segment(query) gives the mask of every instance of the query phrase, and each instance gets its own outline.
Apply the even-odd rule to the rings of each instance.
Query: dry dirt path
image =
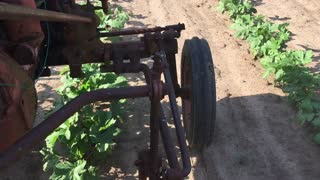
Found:
[[[180,49],[185,39],[195,36],[207,39],[213,52],[216,73],[217,89],[217,116],[215,136],[213,144],[201,155],[195,154],[192,160],[194,167],[189,179],[221,179],[228,180],[285,179],[289,180],[320,179],[320,165],[319,161],[320,157],[319,147],[310,141],[311,136],[305,128],[299,126],[294,122],[295,112],[287,103],[282,92],[270,85],[271,80],[264,80],[260,77],[263,71],[258,62],[253,61],[246,43],[232,37],[233,32],[229,28],[230,23],[225,15],[221,15],[215,11],[218,0],[132,0],[120,1],[116,2],[125,7],[134,17],[129,24],[133,26],[147,27],[158,25],[166,25],[181,22],[185,23],[187,30],[183,32],[179,42]],[[319,51],[320,47],[319,38],[319,19],[320,9],[317,0],[304,1],[300,0],[291,1],[283,0],[277,1],[267,0],[257,2],[259,13],[272,17],[274,21],[286,21],[293,24],[288,28],[295,34],[293,41],[289,43],[289,48],[304,48],[313,50],[315,55],[315,61],[319,61]],[[148,111],[137,107],[138,115],[133,111],[133,119],[143,119]],[[147,131],[142,131],[139,142],[146,141]],[[146,123],[147,119],[135,124],[129,127],[134,127]],[[145,101],[140,101],[136,103],[145,108]],[[131,168],[131,175],[137,172]],[[125,168],[117,168],[122,172]],[[141,149],[139,144],[135,149]],[[127,165],[129,161],[124,160]]]
[[[189,179],[206,180],[216,179],[229,180],[268,180],[272,179],[287,180],[315,180],[320,178],[320,148],[310,141],[311,135],[305,127],[301,127],[294,123],[295,111],[287,104],[282,92],[271,85],[272,80],[264,80],[260,77],[263,71],[258,62],[253,61],[246,43],[232,37],[233,32],[229,28],[230,23],[225,15],[218,14],[215,9],[219,0],[114,0],[113,2],[125,7],[131,14],[132,18],[128,26],[137,27],[149,27],[157,25],[166,25],[180,22],[186,24],[187,30],[183,31],[179,44],[181,49],[184,40],[196,36],[207,39],[210,45],[214,58],[217,88],[217,116],[214,143],[202,154],[192,153],[193,168]],[[318,0],[276,0],[256,0],[258,11],[270,17],[275,21],[290,22],[290,29],[295,35],[293,41],[289,43],[289,48],[305,48],[313,50],[315,54],[315,66],[319,60],[320,46],[319,38],[320,30],[320,5]],[[128,101],[128,109],[127,120],[123,127],[123,135],[118,139],[119,145],[116,149],[105,170],[110,172],[105,174],[105,179],[137,179],[137,170],[133,165],[136,158],[136,153],[147,146],[148,140],[148,134],[149,104],[148,99],[137,99]],[[7,172],[0,173],[0,179],[44,179],[48,178],[41,171],[41,162],[38,155],[34,153],[19,162]],[[53,77],[52,84],[47,86],[48,80],[39,81],[38,88],[44,99],[50,96],[58,80]],[[132,85],[141,84],[143,80],[142,75],[127,75]],[[165,109],[168,114],[169,110],[166,102],[164,102]]]

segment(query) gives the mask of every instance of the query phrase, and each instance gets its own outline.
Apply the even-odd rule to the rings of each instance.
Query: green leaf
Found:
[[[58,157],[52,154],[48,154],[46,159],[48,160],[43,164],[43,171],[46,172],[53,171],[57,163],[58,165],[59,161]]]
[[[319,116],[313,120],[312,123],[314,126],[320,128],[320,117]]]
[[[86,171],[85,167],[87,162],[84,160],[78,160],[76,164],[77,166],[73,169],[72,174],[73,179],[76,180],[82,180],[83,178],[83,173],[87,172]]]
[[[306,112],[302,110],[299,110],[298,115],[298,120],[303,124],[305,122],[311,122],[313,119],[315,115],[314,113]]]
[[[61,134],[62,133],[58,131],[54,131],[53,133],[48,136],[45,140],[46,144],[46,147],[50,149],[51,150],[52,150],[57,140]]]
[[[57,164],[56,163],[56,168],[61,169],[71,169],[75,166],[73,164],[67,161],[63,161],[65,162],[61,162]]]
[[[271,74],[273,69],[270,68],[268,69],[263,73],[262,78],[265,78]]]
[[[109,148],[109,144],[107,143],[100,143],[96,145],[96,147],[99,153],[100,152],[101,153],[102,152],[106,152]]]
[[[70,140],[71,134],[71,132],[69,128],[68,128],[65,133],[65,136],[67,140]]]
[[[107,120],[104,125],[99,128],[99,131],[103,131],[109,128],[115,124],[116,122],[116,120],[114,119],[109,119],[111,120]]]
[[[84,139],[87,135],[88,134],[83,134],[85,133],[81,134],[81,139]]]
[[[320,133],[316,134],[313,138],[314,142],[318,144],[320,144]]]
[[[285,73],[283,69],[280,69],[276,72],[275,77],[277,79],[278,79],[282,77],[284,73]]]

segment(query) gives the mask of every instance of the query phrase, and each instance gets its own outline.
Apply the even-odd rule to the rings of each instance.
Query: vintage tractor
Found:
[[[191,148],[201,150],[211,142],[213,134],[215,119],[215,102],[216,104],[214,69],[212,57],[209,46],[206,40],[195,37],[185,41],[181,56],[181,84],[178,80],[175,56],[178,52],[177,39],[185,28],[184,24],[142,29],[134,29],[111,32],[103,32],[98,28],[99,20],[94,11],[101,8],[106,14],[108,10],[108,0],[101,0],[102,7],[96,7],[88,1],[85,5],[77,5],[74,0],[42,0],[42,5],[38,7],[35,0],[0,0],[0,135],[0,168],[6,167],[40,143],[61,124],[85,105],[98,101],[108,101],[127,98],[149,97],[151,102],[150,123],[150,147],[139,154],[136,164],[138,166],[140,179],[182,179],[190,174],[191,166],[187,140]],[[135,87],[104,89],[88,92],[80,95],[52,114],[39,125],[33,128],[33,123],[36,115],[37,103],[37,93],[35,89],[35,80],[41,76],[50,76],[50,66],[69,65],[71,77],[78,78],[82,76],[82,65],[87,63],[102,63],[101,70],[105,72],[126,73],[144,73],[146,85]],[[171,108],[179,148],[181,155],[176,155],[175,144],[171,137],[167,122],[160,102],[165,96],[169,96]],[[99,38],[104,37],[121,36],[141,34],[141,39],[134,41],[123,41],[115,43],[103,43]],[[160,135],[169,165],[164,168],[159,157],[159,145]],[[176,97],[182,98],[182,122],[177,103]],[[143,63],[141,59],[150,58],[153,62],[152,68]],[[181,157],[182,167],[177,158]],[[163,74],[165,81],[160,80]]]

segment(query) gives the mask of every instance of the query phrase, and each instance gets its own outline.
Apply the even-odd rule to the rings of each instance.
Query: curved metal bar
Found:
[[[183,167],[182,171],[178,171],[182,173],[181,175],[184,177],[188,176],[191,171],[191,167],[190,156],[188,150],[188,146],[187,148],[185,133],[181,123],[181,121],[179,113],[179,109],[177,103],[174,89],[172,81],[170,74],[169,68],[165,68],[164,71],[164,75],[166,84],[172,112],[175,127],[176,131],[176,135],[178,140],[179,145],[182,159]],[[162,50],[156,57],[160,58],[163,63],[167,65],[168,64],[167,60],[166,55]]]
[[[160,111],[161,113],[160,127],[160,131],[162,139],[163,144],[165,148],[164,147],[167,156],[170,168],[172,168],[176,170],[180,170],[180,168],[177,156],[175,151],[175,147],[173,143],[169,129],[165,115],[163,111],[163,110],[162,106]]]
[[[0,2],[0,20],[17,20],[30,19],[34,19],[42,21],[66,22],[74,22],[89,23],[93,22],[93,19],[86,17],[75,15],[63,13],[52,11],[37,9],[30,8],[17,5],[14,5]]]
[[[80,95],[68,103],[56,112],[51,115],[44,121],[39,125],[34,128],[30,131],[13,145],[4,152],[0,154],[0,169],[7,167],[11,163],[15,162],[20,157],[28,152],[37,145],[58,127],[63,123],[76,112],[80,110],[84,106],[91,103],[98,101],[108,101],[112,100],[130,98],[145,97],[149,97],[150,87],[148,86],[139,86],[135,87],[121,88],[106,89],[89,92]]]
[[[136,73],[143,72],[145,78],[146,84],[150,85],[151,83],[151,70],[148,66],[148,65],[141,63],[134,65],[127,63],[125,63],[121,65],[120,73]],[[103,72],[114,72],[116,68],[115,67],[114,65],[110,65],[110,66],[103,67],[102,65],[101,70]]]
[[[107,32],[100,33],[100,37],[109,37],[125,35],[143,34],[145,33],[158,32],[169,30],[175,30],[179,32],[180,32],[185,29],[185,25],[180,23],[176,25],[172,25],[163,27],[145,28],[131,29],[127,29],[119,31]]]

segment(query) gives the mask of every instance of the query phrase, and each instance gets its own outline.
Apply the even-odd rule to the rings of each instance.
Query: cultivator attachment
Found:
[[[183,67],[181,85],[178,83],[176,61],[175,55],[178,51],[177,40],[184,29],[184,24],[161,27],[127,30],[112,32],[100,32],[94,10],[100,8],[88,3],[83,6],[78,5],[71,1],[63,1],[53,0],[48,2],[45,10],[40,10],[33,7],[19,6],[0,3],[0,17],[8,23],[17,20],[31,19],[40,25],[40,21],[48,21],[41,24],[43,30],[38,35],[45,35],[42,48],[38,55],[36,46],[25,40],[14,40],[10,38],[1,41],[0,72],[0,106],[0,128],[7,131],[0,131],[0,168],[4,167],[29,151],[42,141],[60,125],[85,105],[98,101],[109,101],[127,98],[149,97],[151,102],[150,123],[150,147],[140,153],[135,165],[139,167],[139,179],[182,179],[190,174],[191,166],[186,139],[186,135],[191,146],[200,150],[209,144],[213,132],[215,116],[215,89],[214,72],[210,50],[206,41],[195,38],[186,41],[182,54],[182,61]],[[70,65],[70,76],[80,78],[82,74],[82,65],[87,63],[102,63],[101,72],[114,72],[118,74],[143,72],[146,80],[145,86],[98,90],[82,94],[51,115],[39,125],[31,129],[35,113],[36,97],[32,78],[50,75],[49,66]],[[161,101],[165,96],[169,96],[171,109],[180,155],[176,154],[174,142],[171,137],[166,119],[163,112]],[[114,43],[103,43],[100,38],[105,37],[131,35],[143,34],[137,41],[122,41]],[[161,138],[170,167],[163,166],[159,151],[159,144]],[[181,97],[183,104],[183,125],[181,120],[176,97]],[[140,61],[146,58],[151,59],[153,63],[152,69]],[[19,113],[8,118],[10,107]],[[102,9],[107,13],[107,1],[102,0]],[[27,34],[31,37],[39,30],[35,30]],[[182,166],[181,167],[177,157],[181,157]],[[15,36],[6,31],[7,37]],[[166,81],[160,80],[163,74]],[[20,47],[22,47],[20,51],[14,51]],[[19,93],[18,100],[14,99]],[[9,122],[10,125],[1,121]],[[14,131],[16,135],[11,135]],[[27,89],[17,88],[26,87]]]

